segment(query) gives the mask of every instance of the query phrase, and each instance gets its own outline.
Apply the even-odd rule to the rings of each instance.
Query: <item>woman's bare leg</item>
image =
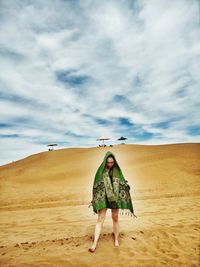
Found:
[[[119,240],[118,242],[119,236],[119,222],[118,217],[119,209],[111,209],[112,211],[113,227],[113,230],[115,238],[115,246],[119,246]]]
[[[96,250],[95,249],[97,245],[98,240],[100,235],[103,224],[105,219],[107,208],[104,208],[98,211],[98,218],[95,228],[94,238],[93,245],[91,247],[92,250]]]

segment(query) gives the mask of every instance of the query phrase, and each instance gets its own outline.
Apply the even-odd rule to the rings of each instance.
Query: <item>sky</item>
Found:
[[[126,137],[125,144],[153,145],[196,142],[200,141],[200,21],[200,6],[198,0],[129,0],[93,0],[75,1],[59,0],[37,1],[9,0],[0,2],[0,144],[1,148],[0,159],[0,166],[44,151],[48,151],[48,144],[54,143],[58,144],[55,150],[72,147],[95,147],[103,143],[96,139],[102,136],[111,138],[104,143],[108,146],[122,143],[117,139],[122,136]]]

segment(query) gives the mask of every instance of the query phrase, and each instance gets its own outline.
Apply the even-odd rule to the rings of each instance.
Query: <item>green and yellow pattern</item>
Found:
[[[99,167],[97,171],[94,179],[93,188],[93,198],[92,203],[94,214],[98,212],[101,208],[119,208],[122,212],[126,210],[126,214],[137,217],[134,213],[130,192],[130,187],[125,179],[113,153],[108,151],[105,156],[103,161]],[[110,180],[109,174],[106,168],[106,160],[109,155],[112,155],[114,158],[116,163],[113,168],[113,185]]]

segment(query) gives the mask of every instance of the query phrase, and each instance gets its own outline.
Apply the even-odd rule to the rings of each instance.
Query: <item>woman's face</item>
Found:
[[[107,160],[106,164],[108,169],[112,168],[114,164],[114,159],[112,157],[108,157]]]

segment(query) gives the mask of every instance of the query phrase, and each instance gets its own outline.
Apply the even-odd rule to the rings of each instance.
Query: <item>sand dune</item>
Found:
[[[0,217],[0,225],[1,229],[0,240],[0,266],[93,266],[95,261],[96,266],[160,266],[200,266],[200,149],[200,143],[179,144],[151,146],[135,145],[117,145],[113,147],[71,148],[39,153],[6,165],[0,166]],[[87,251],[92,242],[97,215],[93,215],[92,208],[87,208],[92,196],[92,187],[94,175],[108,149],[114,153],[131,188],[131,192],[136,218],[120,215],[120,246],[116,248],[113,241],[111,212],[108,210],[96,252],[92,254]]]

